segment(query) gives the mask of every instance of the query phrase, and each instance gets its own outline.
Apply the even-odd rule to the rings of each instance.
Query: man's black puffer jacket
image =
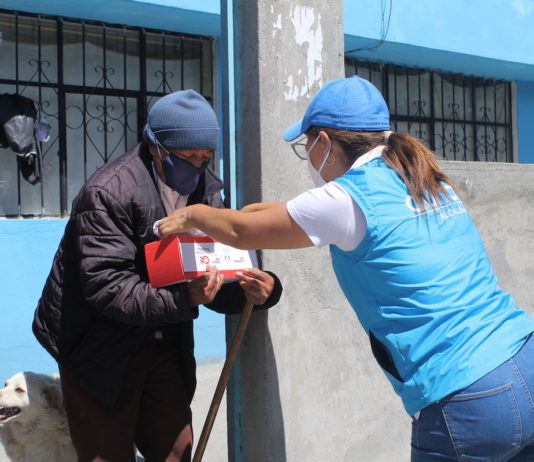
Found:
[[[182,284],[156,289],[149,285],[144,256],[144,245],[158,239],[153,233],[153,222],[166,216],[156,185],[151,164],[152,157],[142,142],[114,161],[102,167],[84,185],[73,203],[71,215],[37,307],[33,324],[33,331],[39,342],[78,383],[80,387],[110,411],[114,408],[127,370],[136,354],[154,335],[154,331],[163,329],[166,335],[171,335],[179,349],[187,388],[191,399],[196,385],[192,320],[198,316],[198,306],[190,307],[186,286]],[[220,192],[223,183],[208,169],[194,192],[189,198],[188,204],[203,203],[216,207],[223,207]],[[224,285],[214,301],[207,306],[219,312],[230,314],[239,312],[244,302],[244,293],[236,282]],[[278,302],[282,289],[279,281],[274,274],[276,285],[267,303],[260,308],[268,308]]]

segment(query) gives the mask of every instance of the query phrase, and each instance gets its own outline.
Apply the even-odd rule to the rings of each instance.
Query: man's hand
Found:
[[[235,273],[239,279],[239,283],[245,293],[246,299],[256,305],[260,305],[264,304],[270,295],[274,287],[275,282],[273,277],[267,273],[255,268],[251,268],[243,272]]]
[[[219,272],[215,266],[209,265],[207,267],[207,272],[201,276],[187,283],[187,288],[191,305],[193,306],[212,302],[220,289],[224,281],[224,276]]]

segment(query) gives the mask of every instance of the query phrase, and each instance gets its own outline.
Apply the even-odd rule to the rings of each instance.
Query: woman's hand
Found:
[[[159,222],[158,227],[159,234],[162,239],[181,233],[184,233],[191,230],[193,227],[190,222],[191,220],[191,208],[195,206],[190,206],[178,209],[170,215]]]
[[[273,277],[267,273],[262,271],[257,268],[250,268],[243,272],[235,273],[239,279],[239,285],[243,288],[247,300],[255,305],[261,305],[265,303],[269,297],[274,287],[275,282]]]

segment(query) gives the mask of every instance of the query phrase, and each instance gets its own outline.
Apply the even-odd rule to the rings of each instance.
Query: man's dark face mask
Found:
[[[165,183],[171,188],[182,195],[188,195],[194,192],[200,180],[201,176],[209,165],[209,161],[204,162],[199,168],[195,166],[186,160],[179,157],[170,153],[161,161],[165,178]]]

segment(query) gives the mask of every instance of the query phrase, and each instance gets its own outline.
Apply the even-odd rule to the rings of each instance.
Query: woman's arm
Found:
[[[288,212],[285,203],[280,203],[258,211],[247,212],[225,209],[218,209],[200,204],[194,205],[177,210],[158,225],[160,235],[165,238],[173,235],[186,232],[194,228],[198,229],[218,241],[236,248],[249,250],[256,249],[290,249],[308,247],[314,245],[307,235],[291,217]]]
[[[255,203],[249,204],[245,206],[240,209],[241,212],[246,212],[248,213],[262,210],[276,206],[281,204],[283,203],[277,202],[261,202],[259,203]]]

